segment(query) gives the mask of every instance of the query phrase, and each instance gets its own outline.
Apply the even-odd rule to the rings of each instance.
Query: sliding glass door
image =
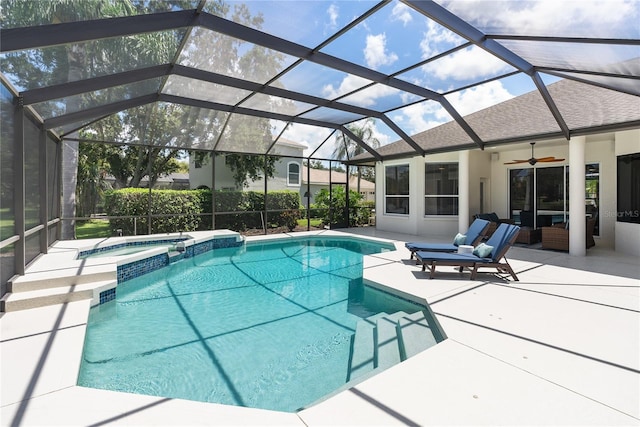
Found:
[[[509,170],[510,193],[510,217],[516,221],[519,225],[534,227],[533,223],[534,199],[535,192],[534,183],[534,169],[528,168],[526,169],[513,169]]]
[[[568,195],[568,166],[557,166],[514,169],[509,169],[509,205],[511,218],[515,220],[517,224],[528,227],[537,228],[567,221],[569,208]],[[585,200],[586,216],[596,218],[596,228],[593,234],[598,235],[599,180],[599,164],[587,164],[585,168]]]
[[[564,166],[552,167],[536,168],[535,172],[536,176],[536,210],[535,227],[549,226],[555,223],[560,223],[565,222],[568,209],[568,191],[566,191],[567,185]]]

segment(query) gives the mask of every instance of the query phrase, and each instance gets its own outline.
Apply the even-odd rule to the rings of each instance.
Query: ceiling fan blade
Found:
[[[537,159],[538,162],[554,162],[563,161],[566,159],[561,159],[553,157],[544,157],[546,158]]]
[[[529,163],[532,166],[539,162],[554,162],[563,161],[566,159],[558,159],[552,156],[537,158],[534,157],[534,148],[535,142],[531,142],[530,145],[531,145],[532,157],[526,160],[514,160],[510,162],[504,163],[505,165],[525,163]]]

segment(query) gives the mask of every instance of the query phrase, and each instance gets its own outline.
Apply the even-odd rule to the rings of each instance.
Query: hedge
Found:
[[[152,215],[176,215],[165,217],[156,217],[152,218],[151,234],[197,230],[201,220],[199,216],[202,210],[202,195],[201,190],[190,191],[172,190],[152,190],[150,194],[148,189],[138,188],[127,188],[107,192],[105,196],[105,209],[108,216],[136,216],[135,231],[133,218],[117,218],[108,220],[113,234],[121,228],[123,235],[148,234],[148,222],[147,213],[150,209]]]
[[[177,216],[152,218],[152,226],[151,233],[162,233],[211,229],[211,190],[151,190],[151,215],[174,214]],[[248,191],[215,191],[215,212],[247,212],[249,213],[216,214],[216,229],[226,228],[237,231],[263,227],[263,218],[261,214],[264,210],[265,199],[262,192]],[[107,192],[105,199],[105,209],[108,216],[136,216],[136,234],[147,234],[148,230],[147,213],[149,205],[149,190],[141,188],[128,188]],[[299,216],[300,196],[298,192],[290,191],[272,191],[267,193],[267,209],[276,211],[267,213],[268,227],[292,226]],[[117,229],[121,229],[124,235],[134,235],[134,222],[132,218],[110,219],[110,227],[114,235]]]

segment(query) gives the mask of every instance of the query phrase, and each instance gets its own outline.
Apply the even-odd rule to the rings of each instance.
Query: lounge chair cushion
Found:
[[[477,247],[474,248],[473,253],[475,255],[482,258],[486,258],[490,256],[494,248],[491,246],[484,243],[480,243]]]
[[[430,251],[416,251],[416,256],[420,259],[439,262],[453,262],[457,265],[472,265],[477,262],[491,262],[492,258],[481,258],[471,253],[449,253]]]
[[[457,233],[457,234],[454,239],[454,245],[457,246],[464,245],[466,242],[467,236],[460,233]]]
[[[410,242],[404,245],[411,251],[424,251],[447,252],[456,252],[459,247],[451,243],[426,243],[414,242]]]

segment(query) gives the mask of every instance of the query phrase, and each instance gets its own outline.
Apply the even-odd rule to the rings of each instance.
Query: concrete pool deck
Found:
[[[366,257],[364,279],[427,300],[449,339],[351,388],[297,413],[286,413],[76,387],[89,304],[88,300],[1,314],[0,321],[0,425],[440,425],[640,425],[640,264],[637,259],[596,246],[581,258],[562,253],[515,247],[506,255],[521,281],[507,281],[487,272],[470,282],[468,273],[458,273],[451,267],[440,268],[433,280],[409,259],[409,252],[403,247],[406,241],[426,240],[422,237],[380,232],[373,227],[349,230],[355,234],[392,240],[399,250]],[[60,264],[52,264],[51,272],[60,268]]]

